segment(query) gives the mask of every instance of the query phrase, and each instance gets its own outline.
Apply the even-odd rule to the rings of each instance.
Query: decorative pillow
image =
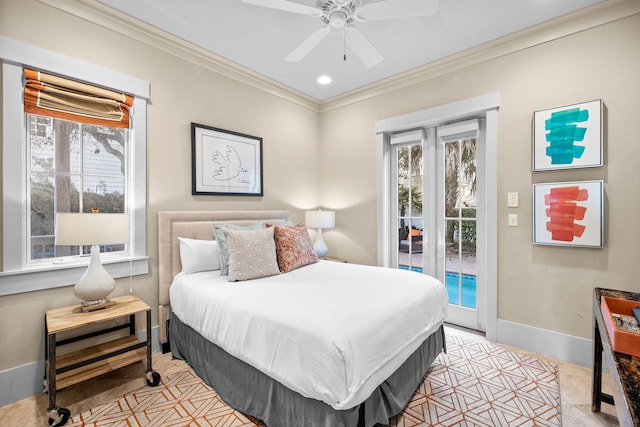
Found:
[[[226,237],[222,229],[239,230],[252,230],[265,228],[265,224],[259,222],[244,226],[232,224],[222,224],[213,226],[213,231],[215,238],[218,242],[219,246],[219,253],[221,269],[221,275],[228,275],[228,266],[229,254],[227,248]]]
[[[228,275],[228,281],[240,281],[275,275],[280,273],[277,262],[274,238],[274,228],[266,228],[255,230],[239,230],[223,229],[226,239],[227,246],[229,254]]]
[[[302,223],[295,226],[275,226],[274,238],[276,246],[277,261],[279,266],[280,272],[285,273],[300,267],[317,262],[319,259],[313,248],[306,226]]]
[[[182,271],[187,274],[203,271],[220,270],[219,248],[218,243],[214,240],[199,240],[179,237],[180,256],[182,267]]]

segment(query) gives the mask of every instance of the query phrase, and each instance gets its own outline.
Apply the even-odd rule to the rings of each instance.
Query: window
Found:
[[[0,36],[0,56],[2,64],[3,227],[2,271],[0,275],[0,295],[10,294],[70,285],[78,279],[86,268],[88,257],[76,258],[65,256],[84,253],[89,248],[75,247],[55,247],[54,242],[55,212],[87,212],[96,207],[102,212],[127,212],[130,216],[132,234],[128,244],[104,247],[103,264],[114,278],[148,273],[148,258],[146,252],[146,105],[149,94],[148,82],[17,41]],[[24,113],[24,67],[42,70],[87,84],[132,95],[131,122],[121,129],[105,123],[89,124],[34,112]]]
[[[55,214],[59,212],[82,212],[127,213],[126,199],[127,167],[127,147],[129,143],[129,130],[81,123],[27,113],[28,132],[27,136],[29,157],[27,210],[28,214],[27,241],[27,262],[90,253],[90,247],[55,246]],[[125,250],[125,244],[103,246],[100,252],[121,252]]]

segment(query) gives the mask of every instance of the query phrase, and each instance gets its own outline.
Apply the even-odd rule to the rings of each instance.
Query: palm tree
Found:
[[[459,196],[460,178],[470,185],[471,194],[475,194],[477,190],[476,161],[476,148],[475,139],[468,139],[445,144],[445,211],[447,217],[457,217],[457,208],[461,206],[458,201]],[[462,166],[462,175],[460,170]]]
[[[398,164],[399,176],[402,178],[407,179],[409,174],[413,177],[421,176],[422,172],[422,144],[416,144],[409,147],[412,149],[403,148],[398,151]],[[410,159],[409,156],[409,151],[410,153]]]
[[[403,147],[398,150],[398,205],[400,221],[400,235],[405,231],[406,226],[404,217],[405,217],[409,208],[413,211],[422,211],[422,192],[415,186],[410,186],[410,177],[414,178],[418,178],[422,176],[422,144],[415,144],[408,147]]]

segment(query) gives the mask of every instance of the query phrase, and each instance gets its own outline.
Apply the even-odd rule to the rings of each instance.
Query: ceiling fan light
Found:
[[[329,18],[329,23],[331,27],[336,28],[342,28],[346,25],[349,18],[345,12],[341,10],[331,12]]]
[[[332,82],[332,78],[331,77],[326,75],[323,75],[318,77],[317,82],[318,83],[322,85],[327,85],[331,83]]]

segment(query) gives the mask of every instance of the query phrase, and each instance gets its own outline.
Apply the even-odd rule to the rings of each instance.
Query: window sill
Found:
[[[13,271],[0,272],[0,296],[2,296],[55,288],[73,285],[84,273],[87,268],[89,258],[84,262],[80,263],[76,262],[61,263],[39,267]],[[112,277],[119,278],[148,274],[149,270],[149,257],[135,257],[115,260],[103,260],[103,265]]]

